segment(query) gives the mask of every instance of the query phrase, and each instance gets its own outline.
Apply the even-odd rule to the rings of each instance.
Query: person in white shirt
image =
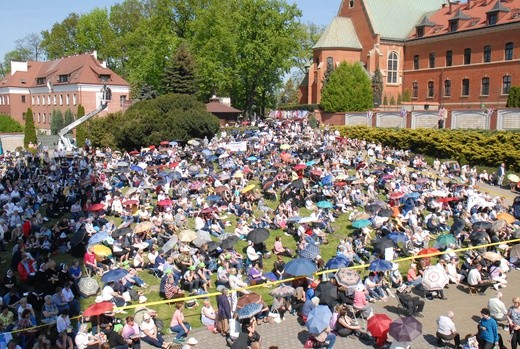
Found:
[[[75,342],[77,349],[91,349],[98,348],[100,343],[100,341],[95,337],[88,333],[88,324],[83,322],[80,326],[79,331],[75,337]]]
[[[263,266],[262,256],[255,251],[254,245],[252,241],[248,241],[248,246],[246,250],[247,259],[249,260],[251,265],[252,265],[256,262],[258,262],[260,267],[262,268]]]
[[[464,278],[464,276],[458,272],[458,261],[459,261],[458,257],[451,257],[450,260],[450,264],[449,262],[446,266],[446,270],[450,283],[459,284]]]
[[[488,309],[490,310],[490,314],[492,318],[493,318],[497,321],[503,321],[507,320],[507,309],[505,305],[501,299],[503,295],[501,291],[497,291],[494,297],[489,299],[488,304]]]
[[[437,320],[437,330],[436,334],[438,341],[439,346],[443,344],[441,340],[455,340],[455,347],[458,348],[460,347],[460,336],[456,329],[455,325],[452,319],[453,319],[454,315],[453,311],[448,311],[446,315],[441,315]]]

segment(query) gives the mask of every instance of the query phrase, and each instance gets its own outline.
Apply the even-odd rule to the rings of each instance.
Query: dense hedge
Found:
[[[514,171],[520,171],[520,132],[476,130],[424,129],[403,129],[371,128],[363,126],[347,126],[337,128],[343,136],[371,141],[379,142],[384,145],[401,149],[408,149],[413,152],[443,159],[453,159],[458,161],[462,164],[466,164],[482,166],[498,166],[501,162],[505,162],[508,168]]]
[[[24,127],[18,122],[7,115],[0,115],[0,133],[22,132],[24,132]]]

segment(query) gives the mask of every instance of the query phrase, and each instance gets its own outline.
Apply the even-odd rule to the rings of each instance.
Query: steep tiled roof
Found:
[[[362,47],[359,41],[354,27],[350,18],[340,17],[334,17],[334,18],[313,48],[313,49],[334,48],[339,48],[362,49]]]
[[[43,62],[35,62],[31,61],[27,62],[27,71],[17,71],[12,75],[6,76],[0,83],[0,87],[17,87],[30,88],[40,86],[45,86],[48,80],[55,86],[69,84],[95,84],[97,85],[105,83],[100,76],[107,78],[106,83],[110,85],[130,86],[125,80],[108,68],[103,67],[97,59],[91,54],[82,54],[61,58],[53,61]],[[64,75],[67,76],[67,82],[60,82],[59,78]],[[43,78],[44,84],[36,84],[39,78]]]
[[[421,18],[428,12],[439,9],[447,0],[364,0],[366,10],[375,33],[380,35],[382,39],[403,41],[415,27]],[[437,22],[431,18],[432,22]]]
[[[452,3],[451,6],[447,5],[438,9],[435,13],[429,16],[429,20],[437,24],[434,28],[426,29],[421,39],[423,38],[442,35],[450,33],[450,21],[459,20],[456,32],[460,32],[470,30],[511,23],[520,22],[520,0],[508,0],[504,1],[498,0],[469,0],[469,3]],[[487,19],[488,14],[497,13],[497,22],[489,26]],[[417,39],[415,30],[410,30],[408,40]]]
[[[217,100],[213,101],[213,100],[206,104],[206,110],[211,113],[238,113],[236,114],[241,113],[241,111],[232,107],[226,105],[221,103]]]

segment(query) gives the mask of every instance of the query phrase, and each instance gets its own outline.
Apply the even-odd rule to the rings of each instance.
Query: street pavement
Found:
[[[451,285],[444,292],[447,300],[436,299],[432,300],[425,299],[426,304],[423,312],[424,318],[417,318],[423,325],[423,335],[414,340],[412,344],[413,349],[432,349],[435,345],[436,319],[441,315],[445,315],[448,310],[452,310],[455,314],[454,321],[458,331],[463,339],[467,335],[475,335],[481,309],[487,306],[487,302],[496,292],[492,287],[487,290],[485,295],[469,295],[465,285]],[[303,344],[308,336],[306,328],[298,323],[296,316],[286,315],[286,319],[279,324],[263,324],[257,328],[262,338],[262,343],[261,347],[266,349],[270,346],[277,346],[281,349],[303,348]],[[199,342],[195,348],[201,348],[222,349],[226,348],[225,339],[218,334],[214,334],[204,328],[193,329],[188,337],[195,337]],[[501,289],[506,307],[510,307],[512,298],[520,295],[520,271],[512,270],[508,275],[508,287]],[[395,320],[401,316],[398,307],[398,302],[396,298],[388,298],[388,302],[378,302],[372,305],[376,314],[383,313]],[[483,183],[478,183],[479,190],[487,193],[492,196],[501,196],[505,197],[507,204],[511,205],[515,197],[520,194]],[[346,338],[338,337],[334,348],[343,348],[356,349],[367,348],[367,345],[361,342],[353,335]],[[507,331],[499,330],[507,347],[510,338]],[[164,335],[169,342],[173,339],[173,335]],[[142,343],[143,348],[152,349],[149,345]],[[176,345],[174,349],[180,349],[182,345]],[[422,293],[417,295],[422,297]],[[389,336],[389,341],[393,340]]]

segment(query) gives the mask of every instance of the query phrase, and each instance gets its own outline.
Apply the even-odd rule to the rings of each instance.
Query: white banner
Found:
[[[228,151],[232,152],[236,152],[240,151],[245,152],[247,151],[247,143],[246,141],[243,141],[239,142],[234,142],[228,143],[225,147]]]

